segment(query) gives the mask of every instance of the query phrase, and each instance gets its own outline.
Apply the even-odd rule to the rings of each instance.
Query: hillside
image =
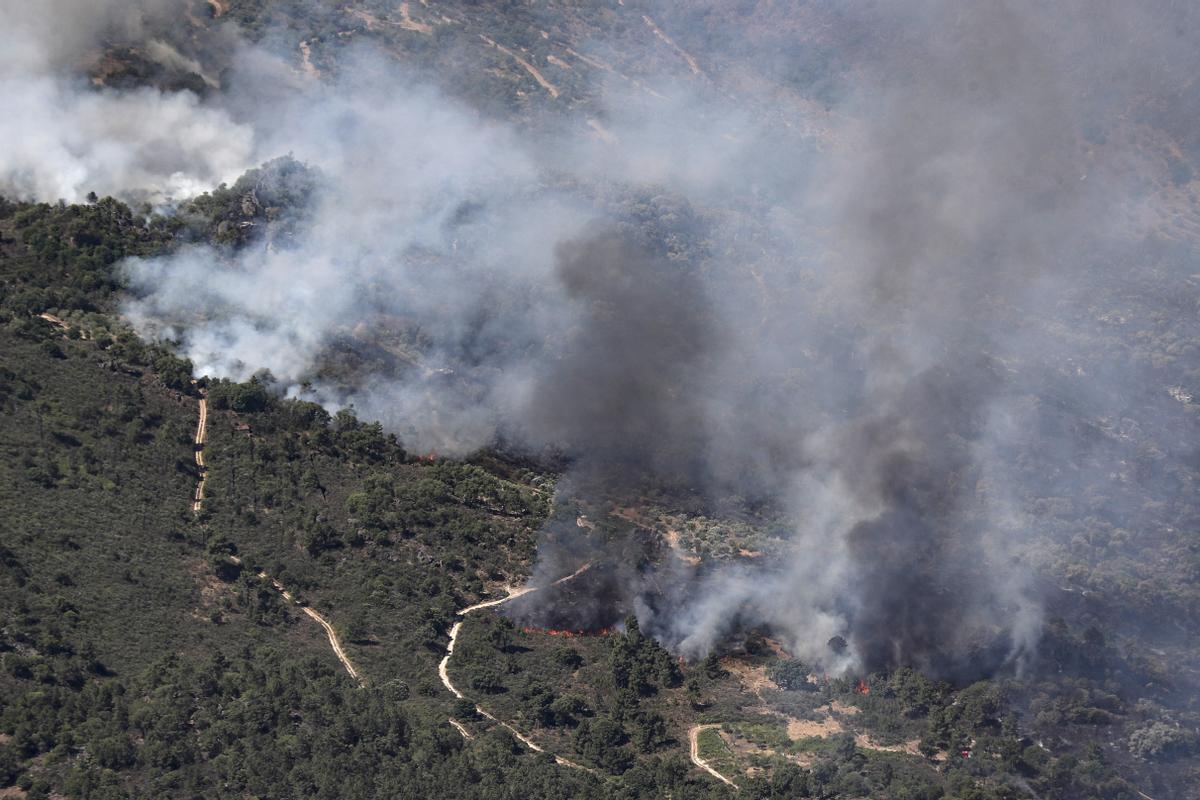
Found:
[[[0,305],[0,797],[561,798],[869,798],[1186,800],[1200,795],[1200,575],[1196,293],[1200,216],[1194,66],[1200,19],[1186,4],[1018,9],[917,0],[858,8],[823,2],[569,2],[177,0],[128,4],[56,1],[15,19],[0,83]]]

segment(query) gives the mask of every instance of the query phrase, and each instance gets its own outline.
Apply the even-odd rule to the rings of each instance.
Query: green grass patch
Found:
[[[771,718],[758,721],[739,721],[727,723],[723,728],[735,737],[745,740],[755,745],[760,745],[778,751],[783,751],[790,747],[791,741],[787,734],[786,724],[781,720]]]
[[[697,737],[697,748],[699,757],[713,768],[724,775],[731,775],[739,770],[736,757],[716,728],[708,728],[700,732]]]

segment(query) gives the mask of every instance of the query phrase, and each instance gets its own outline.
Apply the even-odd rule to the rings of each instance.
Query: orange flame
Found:
[[[531,627],[523,627],[522,632],[528,634],[542,634],[553,636],[568,638],[572,638],[584,636],[603,636],[610,635],[613,631],[609,628],[602,628],[594,631],[576,630],[548,629],[542,629]]]
[[[859,694],[866,695],[870,694],[870,688],[868,684],[863,680],[859,679],[855,688],[854,691]]]

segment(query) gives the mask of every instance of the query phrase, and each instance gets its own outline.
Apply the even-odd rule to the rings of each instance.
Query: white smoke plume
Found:
[[[5,0],[0,44],[0,193],[19,199],[82,201],[89,192],[154,202],[191,197],[219,182],[233,179],[254,162],[254,137],[251,127],[235,122],[224,110],[208,106],[192,92],[163,92],[148,87],[129,90],[91,88],[73,67],[104,39],[141,41],[153,19],[182,19],[182,2],[91,2],[87,0],[50,0],[28,3]],[[181,55],[166,42],[150,39],[146,48],[151,59],[169,66],[200,69],[198,63]]]

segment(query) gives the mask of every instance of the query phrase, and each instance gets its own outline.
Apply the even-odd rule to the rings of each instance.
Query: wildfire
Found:
[[[531,627],[523,627],[522,632],[528,634],[541,634],[568,638],[572,638],[584,636],[606,636],[612,634],[612,629],[606,627],[594,631],[576,630],[542,629]]]
[[[859,694],[866,695],[870,694],[870,688],[868,684],[863,679],[859,679],[855,688],[854,691]]]
[[[427,462],[435,462],[438,458],[437,452],[430,452],[419,457],[419,460]]]

